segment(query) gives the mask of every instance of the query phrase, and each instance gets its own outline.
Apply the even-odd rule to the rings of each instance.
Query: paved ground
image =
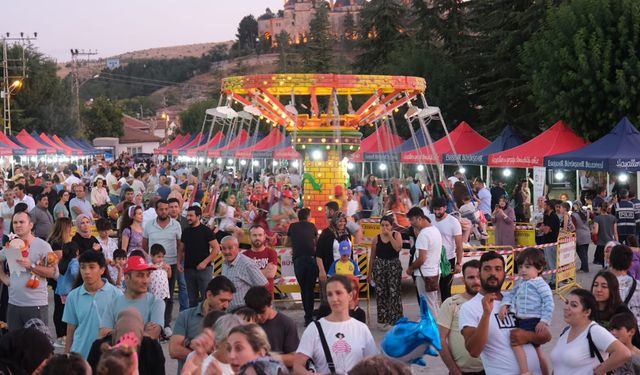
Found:
[[[546,353],[549,354],[555,344],[558,335],[566,325],[563,319],[562,310],[564,303],[558,296],[555,296],[555,308],[551,327],[554,337],[551,342],[543,346]],[[403,302],[404,314],[411,319],[415,320],[419,319],[419,308],[411,283],[405,283],[403,290]],[[428,367],[423,367],[413,366],[413,374],[447,374],[447,368],[439,357],[427,357]],[[278,303],[277,305],[278,309],[292,318],[298,323],[298,330],[301,336],[304,329],[303,324],[303,312],[300,304]],[[371,301],[371,314],[369,327],[377,343],[381,342],[385,332],[378,329],[376,322],[376,306],[375,299]],[[577,280],[583,287],[590,288],[593,277],[602,267],[590,265],[590,273],[578,273]],[[169,358],[168,351],[168,343],[161,343],[165,353],[167,374],[170,375],[177,373],[177,362]],[[52,317],[53,311],[53,298],[51,295],[49,312]],[[593,259],[593,252],[596,247],[592,245],[589,254],[589,259]],[[178,303],[174,303],[175,310],[173,316],[177,316]],[[366,301],[362,301],[360,306],[366,309]],[[52,320],[50,316],[50,326],[53,327]]]

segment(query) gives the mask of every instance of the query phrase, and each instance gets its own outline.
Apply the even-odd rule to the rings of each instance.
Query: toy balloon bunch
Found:
[[[30,246],[29,242],[24,240],[17,237],[13,237],[8,244],[9,247],[19,250],[23,258],[28,258],[29,254]],[[58,258],[54,252],[50,252],[46,255],[41,257],[37,264],[41,266],[47,266],[54,265],[58,263]],[[25,287],[32,289],[37,289],[40,285],[40,277],[31,271],[31,276],[27,282]]]

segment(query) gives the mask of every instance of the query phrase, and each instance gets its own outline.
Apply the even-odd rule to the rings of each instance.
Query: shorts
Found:
[[[527,331],[534,332],[535,332],[536,326],[540,321],[542,319],[538,318],[516,318],[516,328],[519,328]],[[533,343],[531,343],[534,347],[540,346]]]

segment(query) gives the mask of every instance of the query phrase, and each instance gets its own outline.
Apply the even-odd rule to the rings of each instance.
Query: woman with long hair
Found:
[[[70,218],[70,213],[67,207],[67,205],[70,199],[70,195],[69,191],[63,189],[58,192],[58,196],[59,200],[54,207],[53,211],[53,215],[54,221],[56,221],[61,218]]]
[[[326,291],[331,313],[314,324],[307,326],[300,340],[293,368],[295,374],[309,374],[306,368],[307,361],[312,359],[318,373],[347,373],[359,362],[364,358],[378,354],[378,349],[367,325],[353,318],[349,314],[350,301],[352,297],[353,285],[350,279],[342,275],[334,275],[326,282]],[[333,356],[333,364],[336,368],[331,370],[324,353],[316,324],[320,325],[329,348],[336,347],[349,347],[351,351],[344,351],[338,355]]]
[[[67,324],[62,321],[62,317],[67,296],[74,287],[75,282],[79,275],[80,267],[78,260],[78,252],[79,248],[76,242],[70,242],[64,247],[62,256],[58,264],[59,274],[54,295],[54,312],[53,319],[56,330],[57,340],[55,345],[59,347],[64,347],[67,329]]]
[[[129,254],[132,251],[138,249],[142,249],[143,233],[143,229],[142,225],[143,219],[143,211],[142,207],[135,205],[131,205],[126,209],[122,219],[120,228],[121,238],[121,248]]]
[[[399,319],[403,316],[401,292],[402,266],[399,259],[399,253],[402,247],[402,239],[401,234],[393,229],[393,218],[390,216],[386,216],[380,219],[380,234],[374,238],[372,242],[368,277],[369,281],[375,280],[377,296],[377,321],[382,327],[385,330],[389,328]]]
[[[515,214],[513,208],[509,207],[509,203],[506,197],[502,196],[499,200],[499,202],[492,214],[491,220],[495,226],[495,241],[497,246],[515,246]]]
[[[620,296],[619,285],[617,277],[613,273],[603,270],[596,274],[593,280],[591,288],[591,292],[595,298],[597,305],[597,317],[596,321],[605,328],[609,329],[609,321],[616,311],[623,303]]]
[[[52,232],[49,237],[48,241],[52,249],[57,256],[61,260],[58,266],[61,275],[58,280],[48,279],[48,282],[54,291],[58,291],[58,284],[63,282],[62,274],[66,271],[72,254],[78,252],[78,247],[72,240],[72,234],[73,226],[70,218],[60,218],[55,223]],[[53,318],[56,334],[60,342],[56,343],[57,347],[65,342],[59,339],[66,336],[66,325],[62,321],[62,317],[64,309],[64,305],[60,293],[54,293],[54,309]]]
[[[567,295],[564,310],[564,319],[568,326],[560,335],[557,342],[550,355],[554,373],[559,374],[588,375],[595,374],[607,374],[621,366],[631,357],[629,350],[604,327],[597,323],[597,313],[598,307],[597,298],[585,289],[574,289]]]
[[[514,210],[517,223],[518,222],[528,222],[531,216],[530,211],[530,194],[528,194],[528,181],[524,179],[517,183],[517,184],[512,195],[515,205]]]
[[[408,209],[398,193],[398,189],[389,194],[385,206],[384,212],[387,213],[391,212],[397,224],[403,227],[409,227],[410,223],[406,215]]]

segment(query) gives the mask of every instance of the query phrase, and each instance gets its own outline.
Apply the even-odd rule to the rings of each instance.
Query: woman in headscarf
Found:
[[[346,227],[347,221],[346,215],[342,212],[338,210],[331,219],[329,227],[323,230],[318,239],[316,247],[316,261],[318,265],[321,290],[322,301],[326,301],[325,286],[327,278],[327,273],[333,262],[340,258],[339,247],[340,242],[345,240],[352,242],[351,237]]]
[[[73,236],[72,241],[77,243],[79,247],[79,255],[88,250],[101,251],[101,247],[98,240],[93,236],[91,231],[93,223],[92,218],[84,214],[81,214],[76,217],[76,234]]]
[[[0,338],[0,374],[25,375],[33,374],[37,370],[45,366],[47,360],[53,353],[54,349],[47,336],[35,328],[26,328],[11,331]]]

